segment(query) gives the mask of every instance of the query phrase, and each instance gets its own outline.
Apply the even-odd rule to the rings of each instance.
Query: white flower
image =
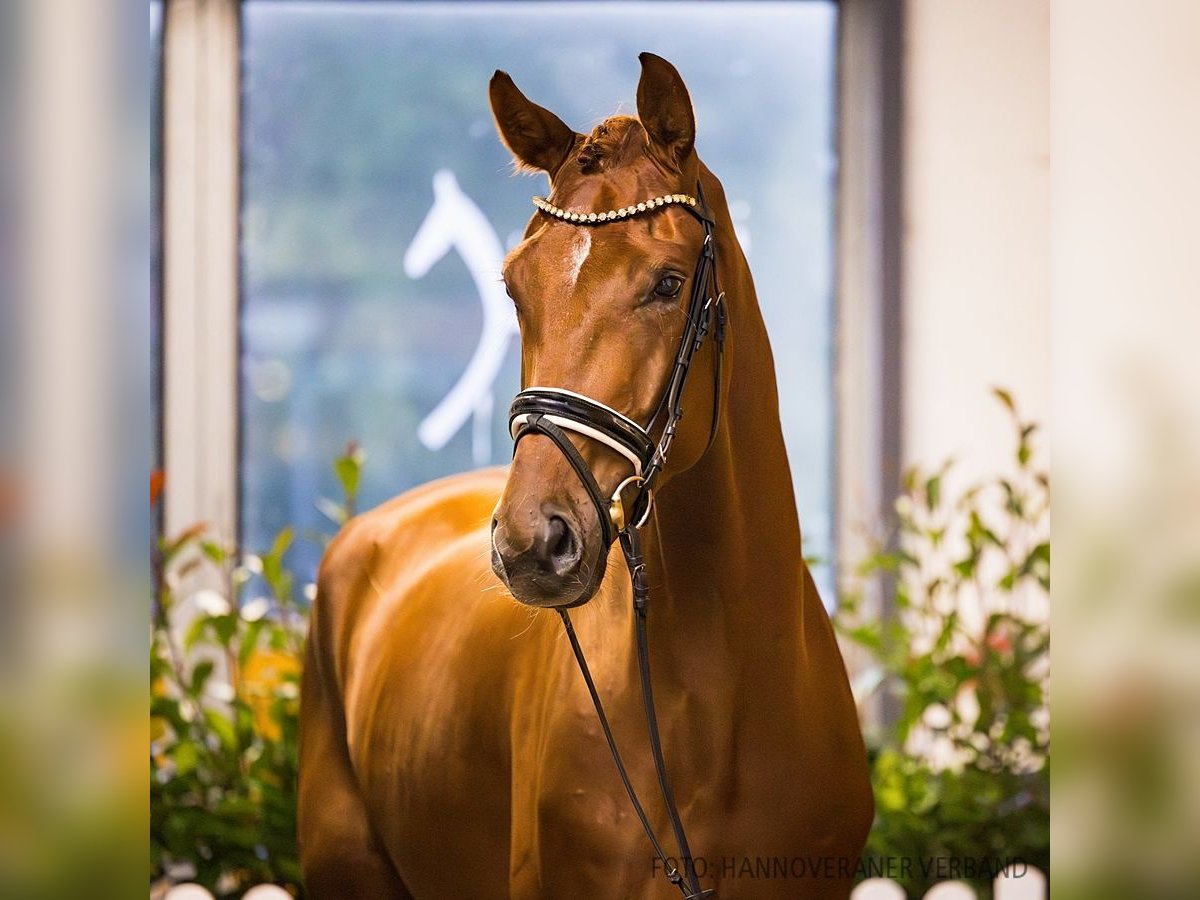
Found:
[[[241,565],[254,574],[261,574],[263,570],[262,561],[260,557],[254,554],[244,554]]]
[[[254,598],[243,605],[241,609],[241,616],[247,622],[254,622],[260,620],[269,610],[271,606],[270,599],[260,596]]]
[[[306,599],[311,602],[315,600],[317,596],[317,585],[310,582],[303,587],[303,594]]]
[[[235,697],[235,692],[233,687],[228,682],[218,681],[212,681],[207,684],[206,689],[206,694],[218,702],[229,703],[233,701]]]
[[[928,727],[939,730],[948,728],[952,720],[951,712],[943,704],[932,704],[923,712],[923,720]]]
[[[218,616],[227,614],[232,610],[228,599],[217,591],[209,589],[203,589],[196,592],[192,598],[194,604],[201,612],[211,616]]]

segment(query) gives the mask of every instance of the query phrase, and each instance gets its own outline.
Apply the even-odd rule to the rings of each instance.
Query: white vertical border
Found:
[[[130,205],[124,198],[124,109],[117,101],[123,86],[117,72],[126,24],[95,0],[68,4],[43,2],[11,5],[3,16],[14,32],[0,38],[16,52],[10,78],[0,88],[7,95],[0,164],[18,166],[12,185],[17,218],[11,260],[15,304],[6,318],[18,331],[6,336],[6,376],[17,415],[0,425],[23,456],[20,520],[33,553],[51,553],[89,575],[97,562],[107,566],[121,544],[111,539],[120,505],[114,483],[122,449],[143,436],[111,434],[113,421],[120,421],[119,379],[130,375],[115,347],[130,336],[122,328],[135,305],[118,302],[117,291],[125,282],[126,240],[113,238],[113,224]]]
[[[163,24],[163,149],[162,204],[163,228],[163,456],[167,482],[164,497],[164,532],[170,536],[197,522],[206,522],[222,540],[233,540],[237,528],[238,400],[240,20],[238,0],[165,0]]]
[[[839,568],[852,567],[887,540],[894,520],[892,505],[901,483],[901,282],[902,176],[901,139],[903,64],[903,0],[841,0],[839,17],[838,78],[839,178],[837,208],[837,285],[835,311],[836,470],[835,501],[836,542]],[[888,584],[874,583],[865,598],[867,614],[889,615]],[[869,659],[856,648],[846,646],[846,661],[852,678],[865,667]],[[884,712],[872,707],[872,718]]]

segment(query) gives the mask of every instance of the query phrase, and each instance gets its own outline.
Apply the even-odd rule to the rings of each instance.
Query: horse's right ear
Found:
[[[693,150],[695,137],[695,118],[689,94],[679,73],[670,62],[652,53],[644,52],[639,55],[642,71],[636,94],[638,116],[650,139],[652,146],[658,148],[670,164],[678,168]]]
[[[573,149],[577,137],[576,133],[551,112],[527,99],[506,72],[497,70],[490,81],[489,92],[490,103],[500,137],[522,166],[544,171],[552,177]]]

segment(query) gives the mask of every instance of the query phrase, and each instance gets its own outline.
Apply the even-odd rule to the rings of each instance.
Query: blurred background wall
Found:
[[[1135,5],[1057,0],[1052,14],[1052,204],[1055,472],[1055,738],[1061,748],[1054,776],[1053,846],[1062,888],[1074,896],[1196,896],[1200,889],[1200,861],[1194,851],[1200,821],[1200,261],[1197,247],[1200,171],[1200,5],[1190,0],[1159,0]]]
[[[1008,424],[984,398],[993,384],[1011,389],[1026,416],[1044,422],[1050,407],[1050,0],[909,0],[905,5],[903,132],[903,425],[902,444],[905,461],[933,463],[951,454],[963,461],[963,472],[992,472],[1009,458]]]

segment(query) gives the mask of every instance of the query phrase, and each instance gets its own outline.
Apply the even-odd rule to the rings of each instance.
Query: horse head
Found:
[[[655,198],[695,195],[704,170],[694,148],[694,117],[687,89],[675,68],[659,57],[644,52],[637,96],[637,117],[613,115],[586,134],[577,133],[549,111],[527,100],[506,73],[496,72],[490,84],[490,102],[499,133],[521,168],[547,173],[552,190],[526,227],[523,240],[504,259],[503,277],[520,325],[523,387],[554,388],[597,400],[652,433],[663,426],[663,399],[688,322],[686,308],[706,232],[700,220],[678,203],[645,204]],[[612,530],[562,449],[544,435],[533,434],[518,442],[509,475],[492,521],[492,568],[520,602],[543,607],[579,606],[595,593],[603,576]],[[714,398],[705,388],[686,391],[688,415],[680,424],[671,458],[671,472],[693,465],[705,453]],[[609,444],[575,432],[569,437],[605,498],[632,474],[630,460]],[[583,212],[586,224],[580,224],[564,211]]]

